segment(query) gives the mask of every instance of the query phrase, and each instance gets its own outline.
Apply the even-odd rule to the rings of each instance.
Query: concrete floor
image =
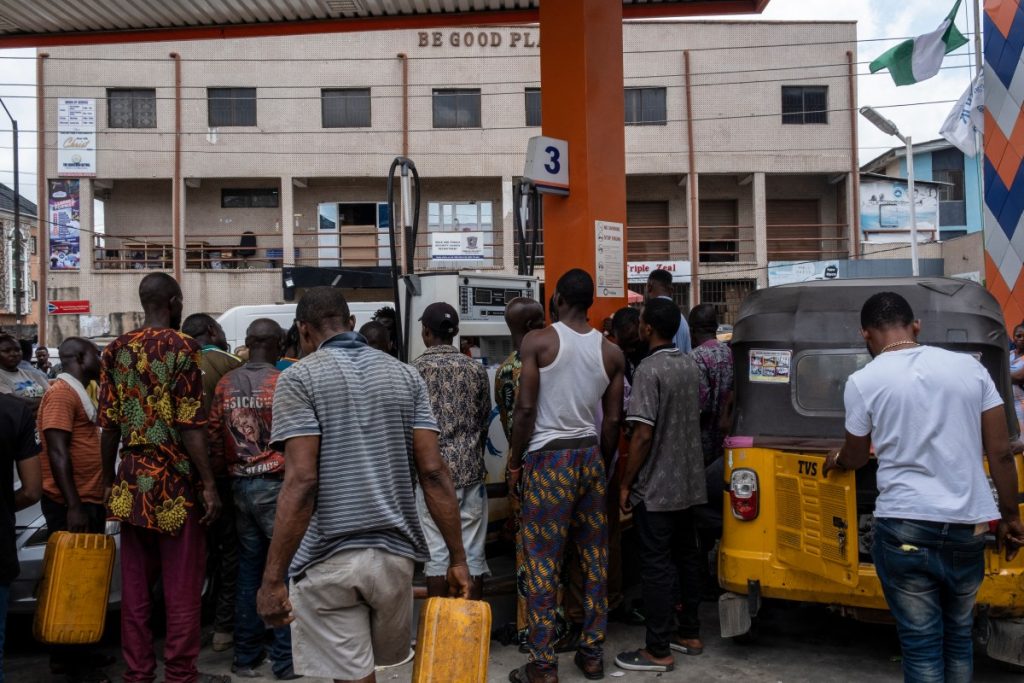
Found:
[[[644,628],[611,624],[606,645],[606,681],[731,681],[781,683],[858,681],[901,682],[898,641],[893,627],[858,623],[833,614],[821,606],[767,605],[762,612],[754,644],[742,645],[717,638],[718,623],[716,605],[706,602],[701,613],[705,624],[705,654],[695,657],[677,655],[675,671],[664,674],[621,672],[613,665],[614,654],[643,645]],[[23,618],[13,618],[8,625],[6,670],[9,682],[32,683],[64,680],[49,674],[45,650],[31,639],[31,623]],[[492,640],[488,683],[506,682],[509,671],[527,660],[515,647],[504,647]],[[977,657],[975,681],[998,683],[1021,683],[1021,673],[1011,673],[983,657]],[[200,670],[211,673],[230,673],[231,655],[204,648],[200,660]],[[405,683],[411,680],[412,664],[378,673],[378,681]],[[572,682],[585,680],[573,665],[571,655],[561,655],[560,681]],[[115,623],[101,648],[119,657]],[[262,666],[266,678],[233,680],[267,683],[274,681],[268,665]],[[495,603],[496,621],[509,611],[511,604]],[[118,664],[108,669],[115,679],[124,669]],[[302,679],[311,683],[322,683],[316,679]]]

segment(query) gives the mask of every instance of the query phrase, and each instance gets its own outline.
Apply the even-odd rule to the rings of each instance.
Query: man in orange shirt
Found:
[[[42,398],[37,415],[37,427],[43,450],[41,461],[43,494],[41,506],[49,532],[104,533],[105,515],[99,428],[96,423],[97,410],[85,388],[92,382],[99,379],[99,350],[91,341],[73,337],[65,340],[59,348],[62,371]],[[51,651],[51,670],[55,673],[66,673],[71,681],[85,680],[101,681],[106,678],[95,668],[113,663],[109,658],[74,647],[54,647]]]

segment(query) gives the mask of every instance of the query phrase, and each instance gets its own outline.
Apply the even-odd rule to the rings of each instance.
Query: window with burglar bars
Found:
[[[156,114],[156,98],[155,89],[108,89],[107,93],[108,109],[108,128],[153,128],[157,127]]]
[[[827,86],[782,86],[782,124],[828,124]]]
[[[625,89],[625,125],[666,125],[667,121],[666,104],[666,87],[631,87]]]
[[[256,110],[256,88],[208,88],[208,122],[210,127],[249,126],[255,126],[257,121]]]
[[[756,280],[750,279],[746,280],[701,280],[700,285],[701,303],[711,304],[715,306],[719,324],[735,324],[742,303],[748,295],[756,289]]]
[[[542,125],[541,110],[541,92],[539,88],[525,88],[525,120],[526,126],[533,127],[538,127]]]
[[[322,127],[326,128],[339,127],[371,127],[371,97],[369,88],[346,88],[344,89],[322,89]]]
[[[434,89],[433,94],[433,128],[481,128],[481,89]]]

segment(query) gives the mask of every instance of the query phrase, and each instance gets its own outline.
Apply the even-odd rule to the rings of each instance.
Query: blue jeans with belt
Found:
[[[976,596],[984,576],[984,535],[975,535],[975,525],[883,518],[877,518],[872,555],[890,610],[896,621],[903,654],[903,669],[906,683],[969,683],[973,672],[972,629]]]
[[[263,639],[266,628],[256,609],[256,596],[261,583],[276,513],[277,500],[282,484],[281,477],[236,478],[233,483],[233,489],[239,545],[239,563],[236,594],[236,608],[234,634],[234,657],[236,665],[251,666],[259,663],[263,655]],[[290,626],[274,629],[270,657],[274,673],[280,676],[292,668]]]

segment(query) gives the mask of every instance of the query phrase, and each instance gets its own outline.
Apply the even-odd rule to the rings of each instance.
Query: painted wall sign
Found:
[[[691,279],[691,273],[690,262],[685,260],[675,261],[631,261],[627,263],[628,283],[645,283],[653,270],[665,270],[672,274],[674,283],[689,283]]]
[[[536,49],[540,49],[539,32],[527,31],[511,31],[507,33],[495,31],[466,29],[467,30],[422,31],[417,33],[419,48],[461,47],[498,48],[502,47]]]

